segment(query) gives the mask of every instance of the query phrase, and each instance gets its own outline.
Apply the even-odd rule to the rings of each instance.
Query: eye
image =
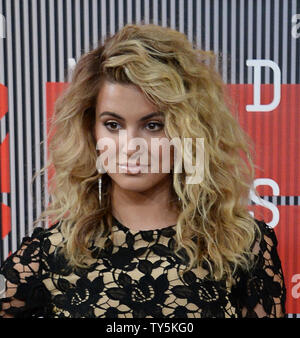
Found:
[[[115,126],[120,124],[114,121],[108,121],[102,124],[107,127],[107,129],[114,131],[118,130],[116,129]]]
[[[164,125],[164,124],[157,122],[149,122],[146,126],[147,129],[151,131],[159,131],[163,129]],[[103,125],[107,127],[108,130],[113,131],[117,131],[119,128],[116,127],[121,125],[118,122],[114,121],[108,121],[103,123]]]
[[[159,131],[163,129],[164,125],[164,124],[156,122],[150,122],[146,125],[151,127],[148,129],[151,131]],[[155,126],[159,128],[157,128],[155,130]]]

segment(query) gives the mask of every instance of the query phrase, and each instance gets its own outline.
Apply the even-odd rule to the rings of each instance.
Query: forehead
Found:
[[[145,114],[152,112],[157,111],[157,106],[150,102],[140,88],[134,85],[130,84],[122,84],[105,81],[102,85],[98,93],[97,98],[97,112],[99,113],[102,111],[109,111],[114,112],[118,114],[128,115],[130,113],[141,117]]]

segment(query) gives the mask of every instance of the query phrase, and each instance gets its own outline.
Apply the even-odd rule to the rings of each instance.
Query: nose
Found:
[[[120,131],[120,133],[119,138],[120,136],[119,145],[119,150],[124,161],[124,162],[120,161],[122,163],[126,162],[130,159],[131,163],[135,159],[139,158],[145,151],[147,152],[148,145],[145,139],[139,136],[138,131],[134,128],[128,128],[128,129],[124,131]]]

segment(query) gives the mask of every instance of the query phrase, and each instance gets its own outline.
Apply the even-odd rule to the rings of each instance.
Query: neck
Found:
[[[142,230],[144,228],[162,228],[171,225],[176,224],[179,212],[175,194],[173,193],[171,176],[165,179],[155,186],[150,189],[143,191],[135,191],[123,189],[112,181],[111,192],[112,213],[122,224],[128,227]]]

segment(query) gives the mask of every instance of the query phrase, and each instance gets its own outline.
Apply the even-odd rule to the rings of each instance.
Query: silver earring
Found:
[[[106,172],[104,167],[103,166],[101,161],[97,161],[96,166],[98,173],[104,174]],[[99,202],[101,206],[102,187],[102,174],[101,176],[98,180],[99,194]]]
[[[102,188],[102,179],[101,176],[98,180],[99,194],[99,202],[101,206],[101,202]]]

